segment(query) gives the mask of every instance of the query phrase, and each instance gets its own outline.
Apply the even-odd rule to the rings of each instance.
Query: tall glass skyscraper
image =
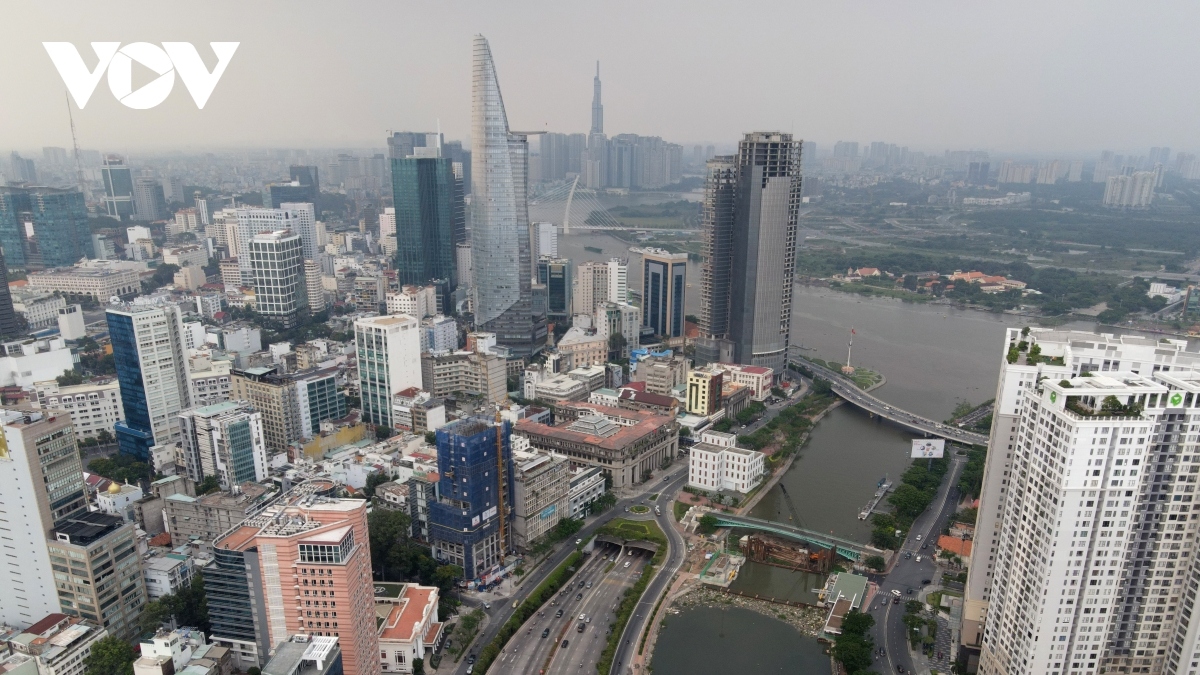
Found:
[[[10,271],[26,271],[34,262],[46,267],[65,267],[73,265],[85,257],[93,257],[90,229],[83,195],[77,191],[46,187],[0,187],[0,244],[3,248],[5,261]]]
[[[569,320],[572,315],[572,297],[573,293],[572,270],[572,261],[568,259],[543,256],[538,260],[538,283],[545,286],[547,291],[547,314],[549,319],[558,320]]]
[[[104,158],[104,163],[102,167],[102,176],[105,188],[104,205],[107,215],[118,220],[127,221],[132,219],[135,213],[134,190],[134,184],[130,168],[126,166],[123,158],[115,155],[109,155]]]
[[[106,314],[125,419],[114,426],[120,452],[144,461],[149,459],[152,445],[181,441],[178,413],[191,407],[191,402],[181,316],[178,306],[166,304],[160,306],[133,305],[108,309]]]
[[[437,156],[411,156],[391,159],[391,167],[397,249],[395,261],[399,284],[425,285],[434,280],[448,280],[451,292],[458,285],[455,252],[455,231],[463,212],[461,181],[456,178],[451,159],[441,156],[439,147],[432,149]]]
[[[285,329],[297,326],[308,316],[308,292],[304,261],[302,240],[299,234],[290,230],[258,233],[249,241],[248,253],[254,277],[256,311],[266,317],[280,321]]]
[[[704,211],[705,263],[701,339],[697,344],[697,362],[730,361],[773,368],[778,374],[785,365],[789,336],[801,185],[801,143],[790,134],[775,132],[746,133],[734,157],[719,157],[709,162]]]
[[[685,330],[685,302],[687,253],[670,253],[661,249],[643,250],[643,283],[642,324],[653,328],[656,335],[666,338],[683,337]]]
[[[546,318],[544,313],[535,313],[532,292],[532,268],[527,196],[528,150],[527,135],[510,131],[489,44],[482,35],[474,37],[472,100],[472,210],[472,242],[475,321],[480,330],[496,333],[499,344],[510,348],[514,356],[529,356],[542,350],[546,339]]]

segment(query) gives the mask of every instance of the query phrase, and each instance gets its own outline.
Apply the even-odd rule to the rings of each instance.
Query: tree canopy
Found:
[[[133,663],[136,658],[135,652],[130,644],[114,636],[110,635],[92,643],[90,654],[85,660],[86,675],[133,675]]]

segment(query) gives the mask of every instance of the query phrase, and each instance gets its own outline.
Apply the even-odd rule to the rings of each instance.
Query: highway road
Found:
[[[876,648],[884,648],[886,656],[878,657],[877,664],[881,673],[898,673],[901,665],[906,673],[912,672],[913,665],[907,645],[907,629],[903,622],[906,601],[915,600],[926,579],[932,580],[937,569],[932,557],[936,552],[936,541],[948,519],[955,511],[959,497],[957,484],[967,457],[954,456],[948,471],[931,506],[914,521],[895,563],[883,582],[869,612],[877,620],[872,632]],[[893,590],[900,592],[899,603],[893,603]]]
[[[614,658],[611,675],[633,672],[629,665],[637,651],[640,640],[659,598],[667,589],[686,557],[686,542],[674,527],[671,513],[674,496],[688,480],[686,468],[663,488],[656,503],[662,505],[661,514],[654,518],[668,538],[669,549],[656,576],[644,592],[626,626]]]
[[[469,653],[477,655],[496,635],[501,627],[514,613],[514,600],[520,602],[535,588],[575,550],[575,546],[569,542],[563,544],[540,565],[528,575],[513,598],[491,602],[491,609],[485,610],[488,616],[488,622],[469,649]],[[575,537],[586,541],[596,530],[614,517],[628,517],[632,515],[624,512],[625,507],[645,501],[648,496],[656,492],[664,493],[669,489],[672,495],[687,480],[686,459],[674,464],[649,482],[638,487],[638,491],[632,496],[619,500],[614,508],[599,515],[586,524]],[[438,670],[451,675],[466,675],[468,668],[468,659],[464,657],[459,663],[453,664],[447,654]],[[664,488],[662,476],[675,477],[668,488]],[[656,503],[670,506],[667,495],[663,494]]]
[[[489,673],[497,675],[523,675],[542,672],[560,675],[579,672],[585,667],[591,669],[604,650],[611,625],[615,620],[615,610],[625,591],[635,583],[650,556],[646,551],[624,550],[616,546],[600,544],[572,579],[572,584],[561,592],[535,616],[528,620],[490,669]],[[585,629],[581,632],[577,630],[581,622]],[[605,572],[609,565],[614,565],[611,571]]]

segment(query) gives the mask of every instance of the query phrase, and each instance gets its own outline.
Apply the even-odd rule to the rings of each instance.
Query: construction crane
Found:
[[[782,482],[781,481],[778,485],[791,514],[791,518],[798,527],[803,527],[803,523],[790,497],[790,496]]]
[[[65,93],[70,125],[72,139],[74,160],[76,168],[76,177],[78,187],[85,200],[88,198],[84,173],[82,167],[81,154],[77,140],[75,126],[73,120],[73,115],[71,107],[69,94]]]

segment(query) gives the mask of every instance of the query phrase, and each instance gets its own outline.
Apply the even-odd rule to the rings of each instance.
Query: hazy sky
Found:
[[[595,60],[601,60],[606,132],[660,135],[674,142],[733,142],[743,130],[782,129],[827,146],[837,140],[882,140],[929,151],[980,148],[1001,152],[1090,153],[1106,148],[1144,153],[1154,144],[1200,151],[1200,90],[1193,70],[1200,61],[1200,4],[1179,2],[854,2],[636,1],[544,2],[449,0],[425,2],[242,1],[148,2],[55,1],[6,3],[0,53],[0,149],[38,150],[42,145],[70,146],[63,83],[40,42],[72,41],[92,67],[91,41],[193,41],[211,68],[210,40],[242,42],[204,110],[198,110],[178,77],[170,98],[153,110],[131,110],[116,102],[104,79],[76,119],[81,147],[110,151],[238,147],[382,147],[386,130],[432,130],[439,121],[448,138],[465,138],[469,128],[471,35],[481,32],[490,39],[511,126],[525,130],[587,132]]]

